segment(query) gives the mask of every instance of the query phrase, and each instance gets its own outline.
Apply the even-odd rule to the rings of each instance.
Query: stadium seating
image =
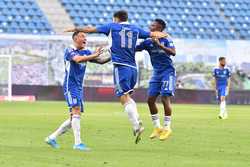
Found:
[[[167,1],[161,0],[58,0],[62,5],[70,16],[76,26],[91,25],[97,26],[107,22],[111,22],[113,12],[122,9],[128,10],[131,23],[135,23],[145,29],[147,29],[152,19],[157,18],[164,18],[168,23],[168,27],[167,31],[175,38],[206,39],[250,39],[250,0],[244,0],[171,0]],[[50,34],[54,34],[53,30],[45,15],[38,6],[35,0],[0,0],[0,33]]]
[[[105,22],[110,22],[111,21],[113,11],[124,9],[128,10],[131,23],[135,23],[144,28],[147,29],[148,25],[153,18],[162,18],[168,21],[168,30],[174,37],[181,38],[222,39],[250,39],[248,27],[250,19],[249,0],[218,0],[214,1],[208,0],[173,0],[169,1],[159,0],[88,0],[59,0],[73,20],[76,26],[80,26],[89,24],[97,26]],[[244,9],[240,12],[238,9],[242,7]]]
[[[241,40],[242,39],[250,39],[250,1],[248,0],[220,0],[220,1],[216,3],[219,5],[221,11],[223,11],[225,16],[229,22],[231,26],[235,28],[236,31],[239,35]]]
[[[35,1],[36,0],[1,0],[0,3],[0,33],[10,33],[19,34],[17,33],[26,34],[53,34],[53,30],[51,26],[42,12],[39,8]]]

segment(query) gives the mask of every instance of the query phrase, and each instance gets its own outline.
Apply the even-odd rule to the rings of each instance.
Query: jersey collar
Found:
[[[226,66],[222,67],[222,68],[219,66],[218,67],[219,69],[226,69],[228,67]]]
[[[118,24],[129,24],[129,22],[121,22]]]
[[[75,50],[85,50],[85,48],[81,49],[77,49],[74,44],[71,44],[70,47],[71,48]]]
[[[75,50],[77,50],[77,48],[72,44],[71,43],[70,48],[71,48]]]

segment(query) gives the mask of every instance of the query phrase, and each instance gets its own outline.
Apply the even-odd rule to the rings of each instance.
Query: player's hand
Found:
[[[104,52],[104,48],[102,47],[97,47],[95,51],[95,54],[98,56]]]
[[[160,42],[158,38],[152,38],[152,41],[158,45],[160,45]]]
[[[66,29],[62,32],[75,32],[76,30],[76,28],[68,28],[70,29]]]

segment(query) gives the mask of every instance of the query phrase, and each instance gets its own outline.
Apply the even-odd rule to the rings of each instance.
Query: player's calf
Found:
[[[131,122],[133,129],[134,134],[136,138],[135,141],[136,145],[141,139],[141,134],[143,133],[144,129],[143,125],[142,127],[142,122],[139,118],[139,114],[138,113],[136,104],[132,98],[127,94],[120,97],[120,99],[121,103],[124,104],[125,111],[127,114],[130,122]]]

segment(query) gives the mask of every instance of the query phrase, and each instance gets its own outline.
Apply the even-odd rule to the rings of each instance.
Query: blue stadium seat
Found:
[[[249,8],[250,2],[246,0],[218,0],[214,2],[210,0],[190,0],[186,1],[180,0],[169,1],[141,0],[140,1],[134,0],[85,0],[86,1],[78,0],[59,0],[71,17],[75,25],[84,25],[88,24],[95,25],[99,25],[104,22],[111,21],[113,12],[122,9],[127,9],[129,12],[130,22],[137,24],[144,28],[148,28],[148,24],[153,18],[159,17],[167,21],[172,34],[177,37],[189,38],[220,39],[237,39],[236,35],[230,32],[230,28],[238,29],[242,28],[242,23],[250,22],[250,12]],[[228,19],[230,19],[230,17],[234,17],[228,25]],[[221,31],[221,33],[215,33],[215,31]],[[82,19],[83,16],[86,19]]]
[[[36,23],[40,23],[41,32],[43,32],[43,34],[50,34],[53,30],[51,26],[44,15],[39,8],[35,1],[36,0],[2,0],[4,1],[0,1],[0,22],[2,22],[2,24],[0,24],[0,28],[2,33],[22,33],[33,34],[35,30],[36,24]]]

